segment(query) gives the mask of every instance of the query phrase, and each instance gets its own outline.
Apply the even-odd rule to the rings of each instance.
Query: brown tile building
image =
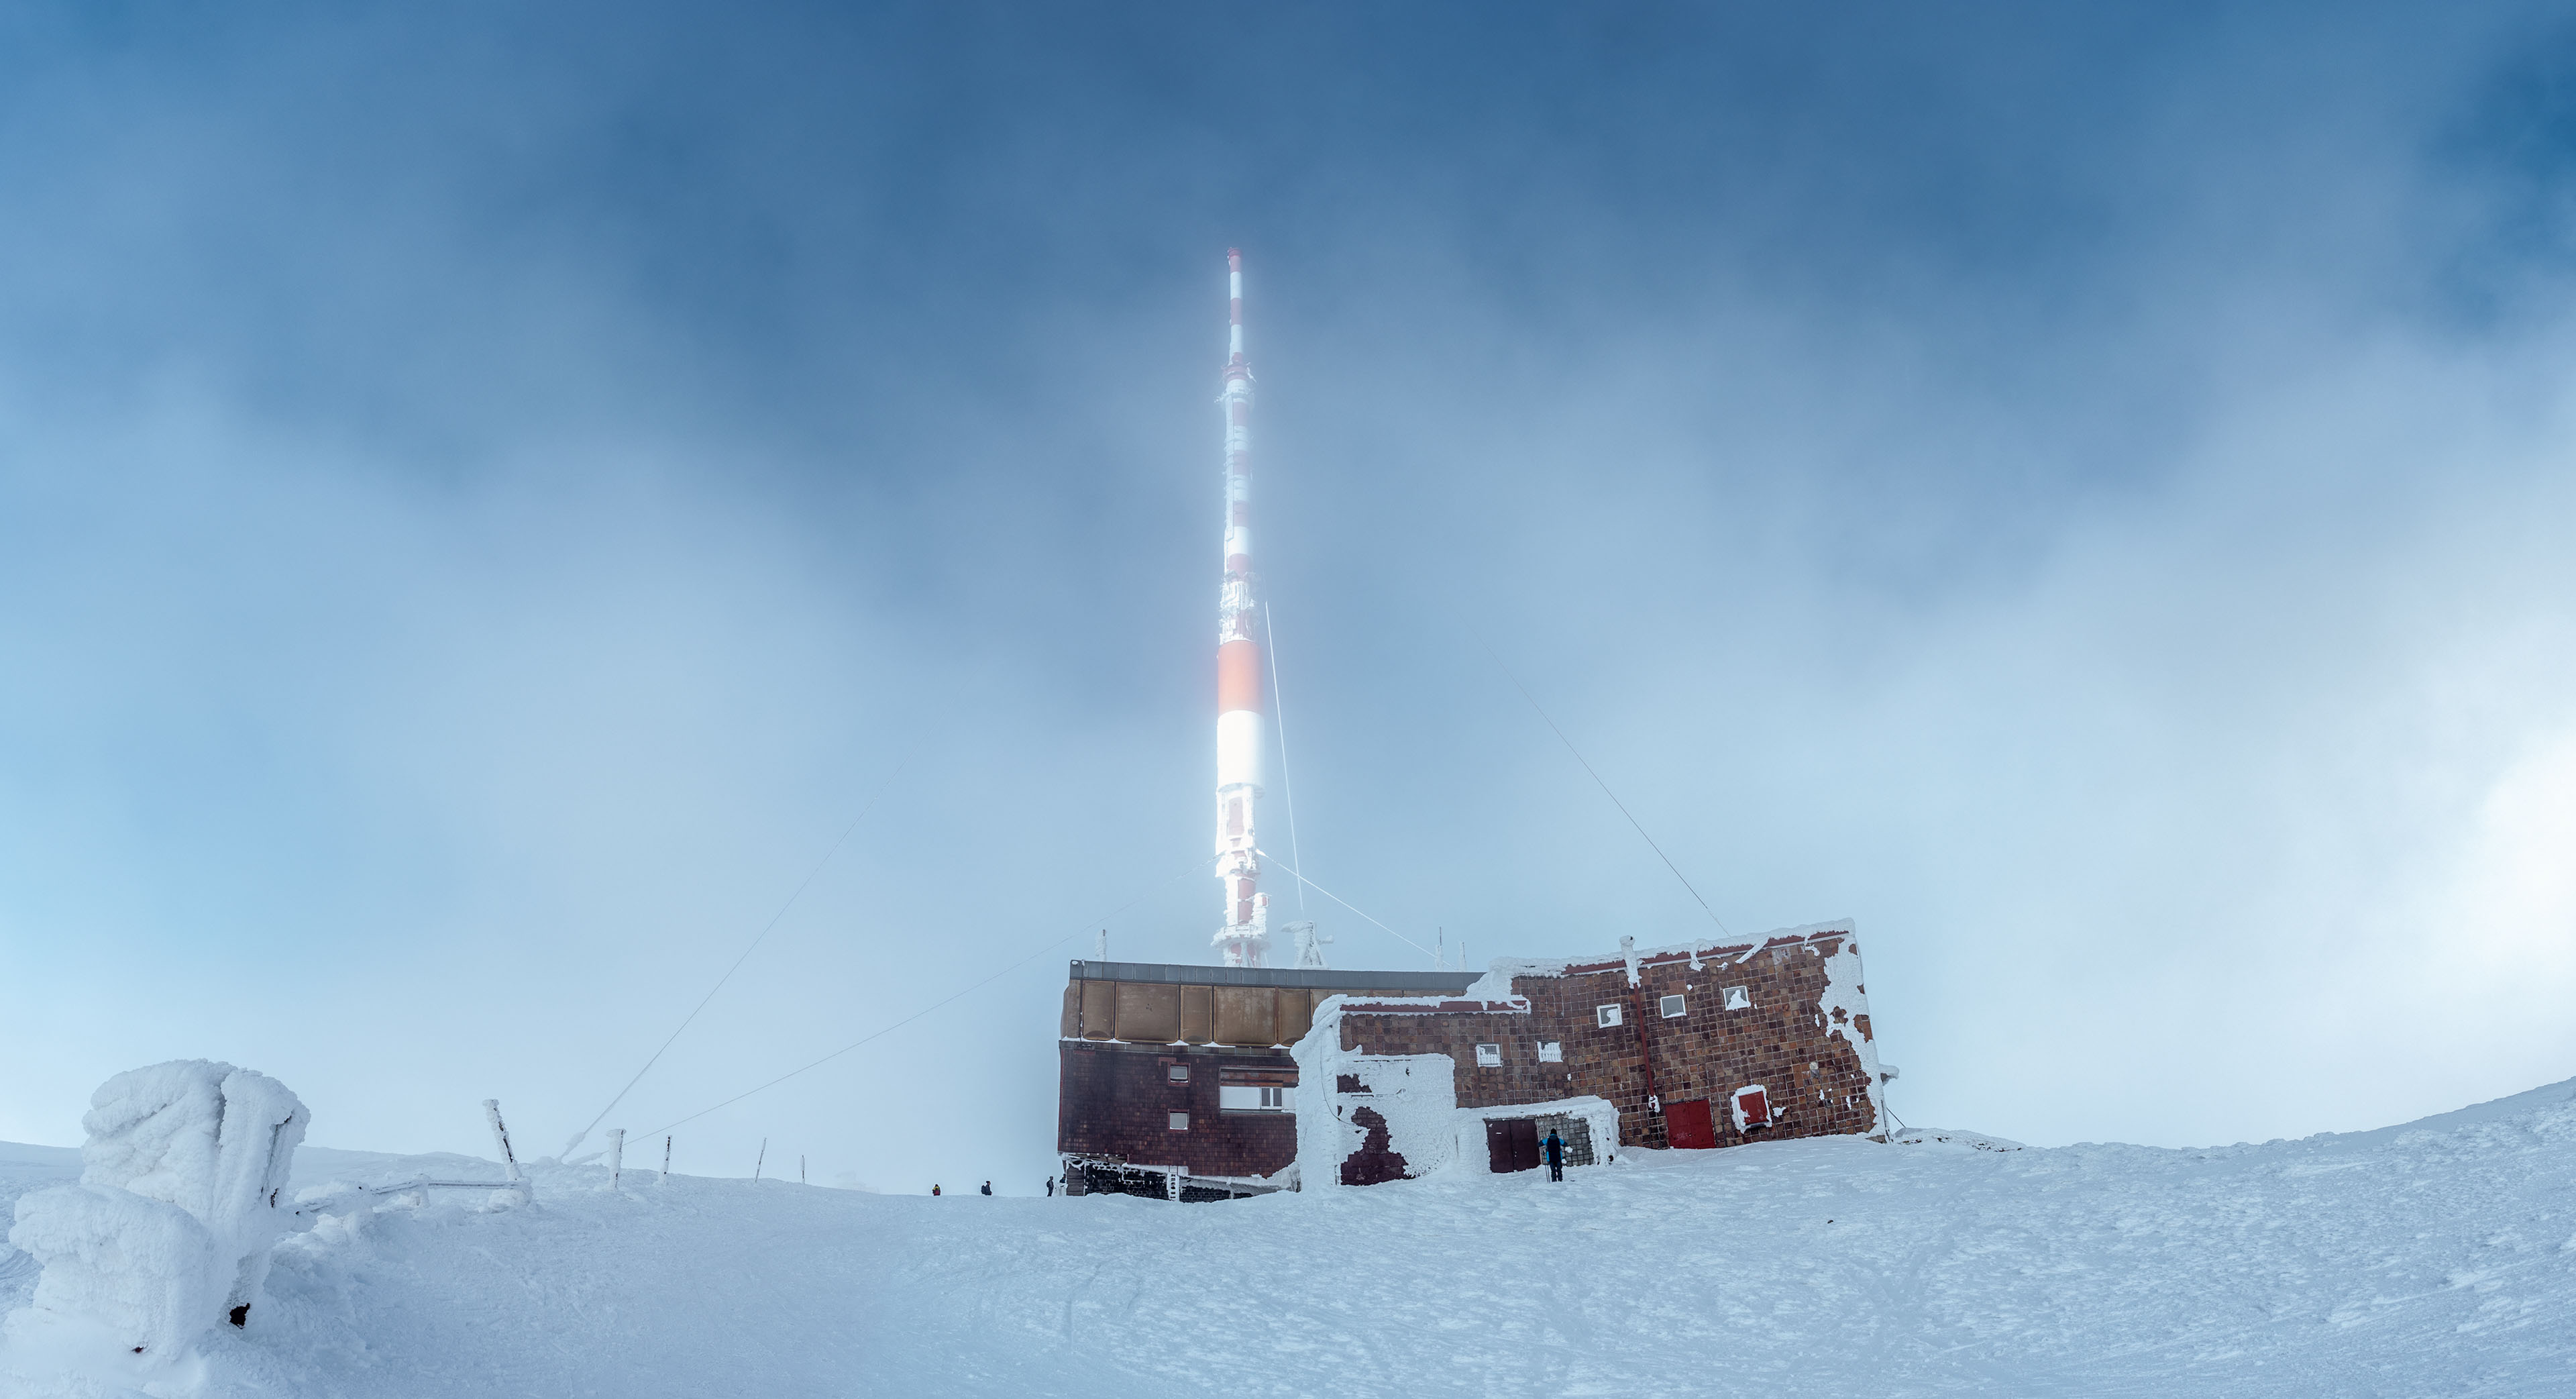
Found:
[[[1348,998],[1323,1003],[1296,1057],[1311,1084],[1303,1105],[1301,1168],[1308,1185],[1327,1179],[1356,1183],[1421,1174],[1484,1149],[1472,1136],[1498,1108],[1597,1099],[1616,1109],[1618,1145],[1706,1148],[1770,1137],[1882,1134],[1881,1080],[1853,929],[1843,923],[1788,930],[1740,946],[1658,948],[1592,961],[1494,963],[1493,972],[1462,997]]]
[[[1296,1160],[1297,1074],[1287,1048],[1307,1033],[1315,1004],[1338,994],[1398,997],[1459,993],[1476,974],[1234,968],[1076,961],[1071,964],[1060,1026],[1059,1146],[1070,1188],[1121,1190],[1196,1199],[1274,1188],[1267,1180]]]
[[[1880,1074],[1852,926],[1841,923],[1788,930],[1733,947],[1673,946],[1584,961],[1496,961],[1486,975],[1249,969],[1073,962],[1060,1029],[1059,1147],[1071,1186],[1205,1200],[1278,1187],[1281,1169],[1296,1161],[1305,1185],[1415,1177],[1461,1158],[1516,1170],[1535,1131],[1582,1137],[1581,1160],[1606,1159],[1619,1147],[1716,1147],[1767,1137],[1881,1134]]]

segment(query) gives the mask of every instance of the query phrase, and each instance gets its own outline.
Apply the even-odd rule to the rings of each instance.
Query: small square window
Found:
[[[1683,1018],[1686,1013],[1685,998],[1678,994],[1661,996],[1660,1001],[1660,1013],[1663,1018]]]
[[[1538,1057],[1541,1062],[1555,1063],[1564,1061],[1561,1042],[1541,1042],[1538,1049]]]
[[[1475,1046],[1476,1061],[1479,1067],[1497,1067],[1501,1065],[1502,1059],[1501,1046],[1497,1044],[1479,1044]]]
[[[1722,991],[1722,1007],[1727,1010],[1738,1010],[1751,1008],[1752,1003],[1747,986],[1726,986]]]
[[[1596,1010],[1597,1026],[1602,1027],[1611,1027],[1619,1025],[1623,1022],[1622,1007],[1616,1004],[1599,1005]]]
[[[1734,1125],[1738,1131],[1769,1125],[1774,1118],[1767,1100],[1767,1089],[1761,1085],[1751,1085],[1736,1090],[1732,1097],[1732,1114]]]
[[[1169,1130],[1178,1131],[1185,1131],[1189,1129],[1189,1114],[1185,1112],[1174,1112],[1169,1114]]]
[[[1187,1083],[1190,1079],[1190,1068],[1186,1065],[1172,1065],[1167,1068],[1168,1081],[1174,1083]]]

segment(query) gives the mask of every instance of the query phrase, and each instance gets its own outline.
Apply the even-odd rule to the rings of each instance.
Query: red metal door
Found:
[[[1485,1124],[1489,1159],[1489,1168],[1492,1173],[1507,1173],[1515,1168],[1511,1163],[1512,1154],[1507,1121],[1488,1119]]]
[[[1509,1122],[1513,1165],[1512,1170],[1535,1169],[1540,1163],[1541,1156],[1535,1119],[1521,1118]]]
[[[1678,1149],[1703,1149],[1716,1147],[1710,1102],[1705,1098],[1665,1104],[1667,1146]]]

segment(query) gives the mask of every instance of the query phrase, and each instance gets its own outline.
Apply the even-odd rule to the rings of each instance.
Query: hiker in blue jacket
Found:
[[[1552,1129],[1544,1142],[1544,1156],[1550,1172],[1550,1180],[1561,1182],[1563,1178],[1563,1144],[1557,1132]]]

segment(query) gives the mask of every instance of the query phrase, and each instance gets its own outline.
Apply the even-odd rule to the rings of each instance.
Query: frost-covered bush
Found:
[[[9,1318],[13,1338],[42,1327],[104,1333],[125,1353],[150,1359],[173,1355],[202,1331],[256,1302],[285,1212],[278,1203],[309,1116],[294,1094],[266,1075],[210,1061],[176,1061],[116,1075],[93,1094],[80,1183],[21,1196],[9,1242],[38,1259],[44,1269],[29,1308]]]

